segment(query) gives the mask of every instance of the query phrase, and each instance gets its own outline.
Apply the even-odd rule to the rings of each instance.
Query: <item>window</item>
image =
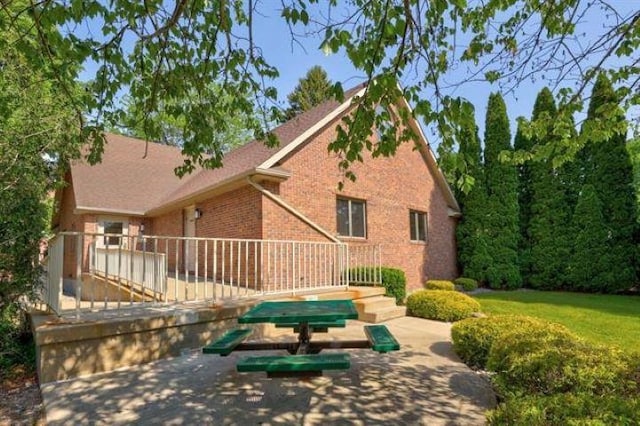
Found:
[[[97,234],[109,234],[128,235],[128,222],[127,218],[115,216],[104,216],[98,218]],[[126,239],[122,242],[122,237],[114,235],[105,235],[98,238],[96,242],[98,247],[114,247],[122,246],[124,249],[127,245]]]
[[[341,198],[337,198],[337,224],[338,234],[342,236],[366,238],[366,206],[364,201]]]
[[[105,221],[107,222],[103,222],[103,234],[123,234],[123,222],[111,222]],[[121,237],[116,236],[112,236],[104,235],[104,246],[119,246],[120,244]]]
[[[427,241],[427,214],[422,212],[414,211],[410,211],[410,241]]]

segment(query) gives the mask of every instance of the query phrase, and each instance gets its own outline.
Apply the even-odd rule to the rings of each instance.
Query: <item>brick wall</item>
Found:
[[[196,221],[196,236],[203,237],[257,239],[262,238],[261,219],[262,221],[261,194],[253,188],[247,185],[236,190],[225,193],[195,205],[202,211],[202,217]]]
[[[76,203],[75,198],[72,178],[69,172],[66,177],[68,184],[63,190],[59,210],[59,223],[58,228],[60,232],[68,231],[71,232],[83,232],[87,234],[98,233],[98,222],[102,216],[94,214],[75,214]],[[78,236],[66,235],[64,244],[63,277],[75,279],[77,275],[76,250],[78,242]],[[128,235],[132,236],[139,235],[140,229],[140,225],[144,222],[146,227],[149,222],[140,217],[118,216],[114,216],[108,215],[109,218],[118,219],[128,222]],[[90,235],[83,235],[81,244],[83,245],[82,271],[89,271],[89,248],[95,241],[99,237],[95,237]],[[129,240],[124,244],[131,244],[133,240]],[[146,229],[144,233],[149,234]]]
[[[279,185],[277,191],[283,199],[332,234],[337,235],[336,196],[351,197],[366,201],[367,219],[367,239],[341,238],[344,242],[382,244],[382,264],[403,269],[407,276],[409,289],[417,289],[427,278],[452,278],[456,276],[455,238],[454,233],[456,220],[448,216],[448,208],[442,191],[436,183],[421,153],[413,149],[413,144],[404,143],[393,157],[372,159],[366,152],[364,163],[355,164],[352,169],[357,177],[356,183],[346,181],[342,191],[338,191],[338,182],[343,179],[338,167],[338,160],[336,156],[327,152],[327,144],[336,137],[332,124],[315,136],[314,140],[300,148],[282,162],[282,167],[291,172],[291,178]],[[263,209],[265,238],[282,238],[326,240],[325,238],[271,202],[264,202]],[[410,242],[409,209],[428,213],[428,237],[426,243]]]
[[[147,221],[149,224],[150,231],[147,231],[147,225],[145,225],[145,233],[160,236],[183,236],[183,214],[181,209],[170,212]],[[176,249],[178,254],[178,262],[181,263],[182,253],[182,243],[176,240],[166,239],[166,245],[162,242],[160,251],[167,254],[168,269],[171,271],[176,269]]]
[[[196,236],[201,237],[217,238],[250,239],[258,240],[262,238],[262,214],[261,201],[262,195],[252,187],[247,185],[197,204],[196,208],[201,209],[202,217],[196,221]],[[259,253],[256,244],[243,242],[230,242],[224,243],[224,258],[222,242],[215,249],[212,242],[206,249],[207,259],[207,272],[218,280],[252,288],[256,287],[256,278],[260,279],[256,261]],[[204,275],[205,248],[203,243],[198,246],[198,269],[200,275]],[[217,267],[214,272],[213,264]]]
[[[249,185],[224,193],[194,205],[203,215],[195,222],[195,237],[207,238],[262,239],[261,194]],[[206,275],[210,277],[215,274],[218,280],[230,281],[232,270],[234,280],[240,279],[244,283],[253,283],[255,267],[254,261],[256,254],[254,246],[244,244],[240,247],[235,243],[226,243],[223,249],[220,241],[215,248],[213,242],[198,241],[189,243],[189,250],[197,252],[197,260],[198,274],[204,277],[206,265]],[[184,236],[183,209],[178,209],[153,219],[152,228],[155,235],[168,236]],[[160,251],[167,251],[169,269],[174,270],[176,266],[176,249],[178,253],[178,268],[185,270],[184,258],[185,250],[183,241],[170,240],[168,245],[160,244]],[[233,251],[233,269],[231,269],[229,250]],[[223,262],[223,250],[226,255]],[[240,258],[237,256],[240,249]],[[214,253],[216,258],[214,263]]]

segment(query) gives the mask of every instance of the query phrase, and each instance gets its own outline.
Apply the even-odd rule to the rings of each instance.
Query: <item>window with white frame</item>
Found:
[[[427,241],[427,213],[416,211],[410,210],[410,241],[420,241],[424,242]]]
[[[105,235],[98,239],[99,243],[98,246],[107,247],[113,247],[126,246],[126,241],[122,241],[122,237],[120,235],[128,235],[128,221],[115,218],[103,218],[98,223],[98,233],[103,234],[118,234],[116,235]]]
[[[338,234],[342,236],[366,238],[366,205],[365,201],[346,198],[338,198],[336,206],[337,218],[337,226]]]

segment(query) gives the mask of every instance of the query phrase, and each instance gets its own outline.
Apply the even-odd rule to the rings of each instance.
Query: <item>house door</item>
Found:
[[[183,231],[184,237],[196,237],[195,206],[191,206],[183,210]],[[195,271],[195,262],[197,254],[195,240],[186,240],[184,246],[184,260],[185,268],[189,271]]]

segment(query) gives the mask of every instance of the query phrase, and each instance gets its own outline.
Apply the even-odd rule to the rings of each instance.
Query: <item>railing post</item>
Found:
[[[195,256],[194,273],[194,297],[196,301],[199,300],[199,295],[198,286],[199,282],[198,278],[199,256],[198,244],[198,240],[195,240],[194,245],[194,252],[193,256]]]
[[[134,301],[133,299],[134,293],[134,271],[135,263],[134,255],[135,257],[136,236],[130,237],[131,239],[129,242],[129,272],[128,276],[129,290],[129,305],[132,306]]]
[[[382,276],[381,272],[382,264],[382,248],[381,244],[378,244],[378,283],[381,284],[382,284]]]
[[[117,277],[118,293],[117,304],[119,310],[121,306],[122,290],[122,284],[121,280],[122,270],[121,271],[122,265],[122,248],[123,238],[122,236],[119,240],[118,249],[118,255],[117,272],[118,276]]]
[[[296,261],[295,263],[296,255],[296,248],[295,243],[292,242],[291,245],[292,245],[291,252],[291,266],[292,288],[292,294],[295,295],[296,293]]]
[[[152,261],[153,275],[153,287],[154,295],[153,293],[154,303],[158,303],[158,293],[160,293],[160,285],[159,280],[160,271],[157,263],[158,261],[158,239],[154,237],[154,248]]]
[[[76,319],[80,319],[80,305],[81,301],[82,281],[82,272],[83,238],[82,234],[76,234],[76,283],[75,281],[76,288]]]

